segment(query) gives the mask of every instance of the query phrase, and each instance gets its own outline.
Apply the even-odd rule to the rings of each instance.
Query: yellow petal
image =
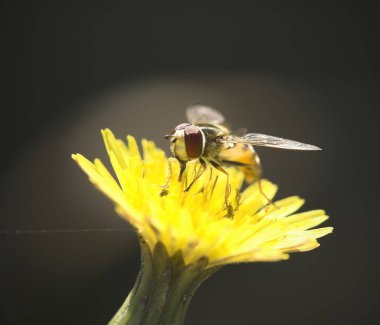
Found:
[[[319,246],[317,239],[331,232],[331,227],[311,229],[328,219],[323,210],[317,210],[294,214],[304,203],[304,199],[294,196],[271,203],[277,190],[277,186],[266,180],[261,180],[261,190],[257,181],[241,192],[244,176],[242,172],[234,168],[228,168],[230,193],[226,200],[227,176],[209,165],[206,170],[190,188],[187,187],[201,171],[201,166],[196,160],[188,162],[182,182],[178,182],[180,167],[178,161],[173,158],[167,158],[162,150],[157,148],[153,142],[146,140],[142,141],[143,156],[141,156],[136,139],[131,136],[127,136],[127,144],[116,138],[109,129],[104,129],[102,133],[106,149],[117,181],[98,158],[92,163],[80,154],[72,156],[94,185],[114,202],[117,213],[132,224],[138,234],[143,237],[152,250],[158,242],[162,243],[171,255],[181,250],[186,264],[191,264],[206,256],[210,267],[224,264],[263,261],[277,261],[289,258],[288,253],[311,250]]]

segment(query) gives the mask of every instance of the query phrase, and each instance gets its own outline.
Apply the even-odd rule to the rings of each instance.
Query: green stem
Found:
[[[208,262],[206,258],[200,260],[196,263],[185,266],[181,252],[178,252],[172,256],[169,256],[164,246],[160,243],[157,244],[152,252],[147,244],[140,238],[141,252],[141,268],[135,284],[132,290],[123,304],[108,325],[180,325],[184,324],[185,315],[190,303],[192,297],[201,283],[218,270],[218,268],[206,268]]]

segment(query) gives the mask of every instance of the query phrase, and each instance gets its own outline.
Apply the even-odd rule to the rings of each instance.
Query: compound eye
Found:
[[[193,159],[198,158],[202,155],[204,147],[203,138],[202,132],[201,132],[199,128],[195,126],[189,125],[184,128],[184,137],[185,143],[186,153],[188,157]]]

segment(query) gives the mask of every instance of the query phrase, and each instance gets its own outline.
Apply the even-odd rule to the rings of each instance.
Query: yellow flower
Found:
[[[175,158],[167,158],[164,152],[156,147],[152,141],[142,140],[143,157],[141,156],[135,139],[131,136],[127,137],[128,145],[116,138],[110,130],[106,129],[102,133],[106,148],[117,179],[116,181],[100,160],[95,159],[94,164],[78,153],[72,156],[96,187],[114,202],[118,214],[129,222],[143,238],[152,252],[158,243],[162,243],[171,257],[180,250],[186,265],[196,263],[201,258],[208,258],[207,268],[231,263],[284,260],[289,257],[288,253],[308,251],[319,246],[317,239],[333,231],[331,227],[320,228],[309,230],[328,219],[323,210],[316,210],[294,214],[303,204],[304,200],[296,196],[277,201],[273,204],[268,204],[268,200],[261,194],[257,184],[251,185],[241,192],[244,176],[241,172],[233,168],[229,168],[231,191],[228,200],[231,209],[225,209],[225,194],[226,176],[210,166],[186,193],[185,189],[200,169],[199,162],[188,162],[182,182],[178,182],[179,165]],[[274,196],[278,187],[266,180],[262,180],[262,190],[271,200]],[[162,195],[162,185],[166,183],[169,167],[173,175],[168,181],[166,195]]]

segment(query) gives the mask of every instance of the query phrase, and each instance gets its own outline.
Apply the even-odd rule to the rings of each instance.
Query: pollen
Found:
[[[131,224],[136,231],[153,251],[157,244],[163,244],[170,256],[181,251],[185,264],[191,264],[207,257],[208,267],[234,263],[264,261],[277,261],[289,258],[289,253],[309,251],[319,246],[318,239],[332,232],[332,227],[315,228],[329,218],[322,209],[296,213],[304,203],[304,199],[294,196],[268,203],[268,198],[272,201],[277,191],[277,186],[264,178],[261,182],[261,191],[257,183],[252,184],[242,191],[244,176],[242,171],[228,167],[230,192],[226,203],[225,195],[227,176],[210,166],[189,189],[188,186],[201,170],[201,166],[197,159],[188,163],[181,181],[177,181],[181,167],[176,159],[167,157],[163,151],[155,146],[153,141],[141,140],[142,152],[133,136],[127,136],[127,142],[117,139],[111,131],[107,129],[101,132],[116,179],[98,158],[91,162],[79,153],[71,156],[88,176],[90,181],[114,203],[117,213]]]

